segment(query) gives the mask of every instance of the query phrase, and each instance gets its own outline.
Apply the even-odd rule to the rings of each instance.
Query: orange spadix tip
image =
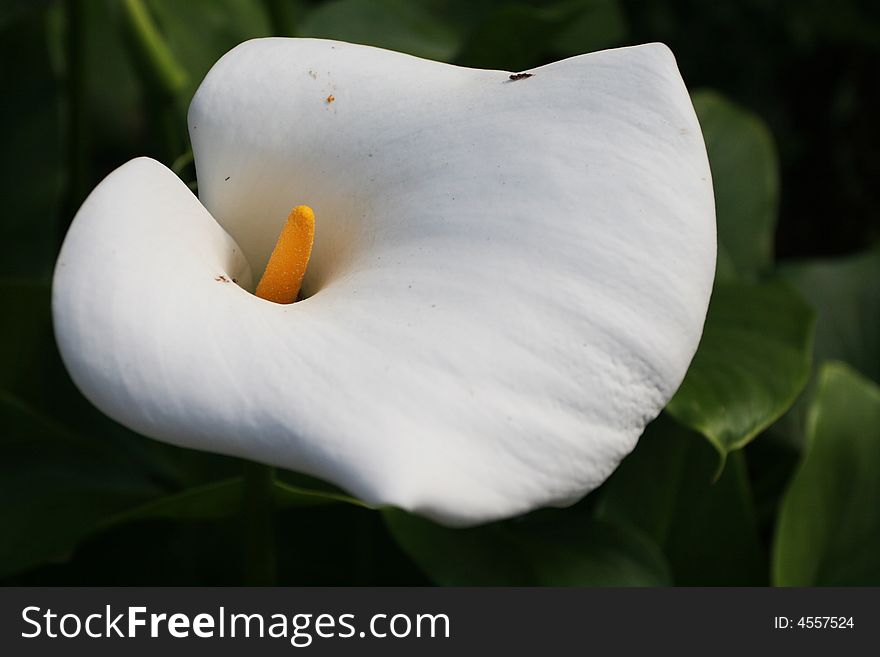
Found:
[[[302,205],[294,208],[290,213],[285,225],[280,234],[255,292],[256,296],[276,303],[285,304],[293,303],[298,296],[310,257],[313,244],[315,223],[314,212],[309,206]]]

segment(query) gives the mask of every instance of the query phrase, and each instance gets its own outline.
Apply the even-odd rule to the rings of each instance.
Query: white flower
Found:
[[[215,64],[192,101],[188,119],[198,173],[200,202],[171,171],[151,159],[134,159],[108,176],[82,205],[66,238],[55,272],[53,307],[58,344],[76,385],[103,412],[136,431],[168,443],[244,457],[325,478],[373,505],[395,505],[451,525],[469,525],[577,500],[605,480],[677,389],[700,340],[715,268],[715,222],[710,172],[698,122],[673,57],[666,46],[655,44],[583,55],[529,71],[533,75],[510,80],[510,72],[465,69],[363,46],[309,39],[261,39],[238,46]],[[316,216],[315,245],[303,287],[306,298],[287,306],[251,294],[292,206],[311,205]]]

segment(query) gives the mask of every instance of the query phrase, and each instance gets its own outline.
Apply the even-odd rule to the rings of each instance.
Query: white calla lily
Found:
[[[192,102],[189,117],[201,203],[171,171],[149,158],[131,161],[108,176],[82,205],[64,242],[55,273],[52,309],[62,358],[79,388],[102,411],[136,431],[173,444],[234,455],[323,477],[373,505],[395,505],[451,525],[469,525],[577,500],[606,479],[675,392],[698,345],[711,290],[715,261],[714,205],[709,168],[698,122],[671,52],[659,44],[599,52],[550,64],[512,81],[508,72],[465,69],[364,46],[308,39],[261,39],[237,46],[213,67]],[[306,299],[285,306],[251,294],[289,212],[298,203],[315,209],[315,244],[303,288]]]

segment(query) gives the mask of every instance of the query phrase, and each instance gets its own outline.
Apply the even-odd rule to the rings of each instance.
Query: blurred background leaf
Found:
[[[431,13],[425,5],[404,0],[333,0],[318,6],[306,15],[298,31],[300,36],[326,38],[365,44],[407,53],[426,58],[447,61],[457,51],[460,36],[442,19],[442,15]]]
[[[579,0],[576,4],[579,11],[574,18],[556,37],[553,43],[553,53],[561,57],[572,56],[616,46],[624,42],[628,34],[628,21],[618,0]]]
[[[0,302],[6,311],[0,327],[0,405],[2,409],[0,444],[4,456],[0,470],[0,490],[4,505],[0,511],[6,538],[0,542],[0,577],[21,571],[44,560],[69,556],[74,546],[108,517],[149,500],[238,471],[238,466],[233,459],[176,448],[146,439],[125,429],[96,411],[75,388],[64,370],[54,343],[51,323],[48,284],[39,282],[0,282]]]
[[[819,374],[816,395],[809,412],[806,450],[802,461],[783,500],[773,556],[774,583],[785,586],[851,585],[880,586],[880,516],[876,504],[880,494],[880,387],[843,364],[833,362],[824,366]]]
[[[4,28],[8,24],[26,20],[31,15],[36,14],[45,9],[50,4],[51,0],[5,0],[0,6],[0,29]]]
[[[636,530],[581,516],[569,511],[540,511],[516,520],[496,523],[470,529],[449,529],[422,518],[397,510],[387,510],[384,516],[392,534],[404,549],[435,583],[442,585],[590,586],[661,586],[671,583],[668,567],[658,547],[646,536]]]
[[[224,54],[243,41],[253,38],[273,35],[270,18],[263,3],[250,0],[189,0],[182,2],[175,0],[147,0],[146,4],[175,59],[187,72],[186,82],[181,92],[181,107],[185,111],[196,89],[213,64]]]
[[[137,504],[160,491],[159,484],[129,468],[117,451],[94,441],[82,439],[40,416],[20,401],[0,392],[0,420],[4,431],[0,447],[4,456],[0,463],[0,516],[3,520],[3,539],[0,543],[0,578],[26,569],[44,561],[67,558],[75,546],[102,518],[128,505]]]
[[[146,519],[199,520],[211,520],[234,517],[242,513],[242,500],[244,489],[244,477],[233,477],[228,479],[196,486],[183,491],[155,498],[143,504],[133,505],[120,513],[102,518],[101,529]],[[343,503],[364,507],[358,500],[339,493],[299,487],[275,480],[274,485],[275,509]]]
[[[548,58],[580,54],[612,46],[623,40],[626,34],[626,21],[615,0],[562,0],[533,4],[512,2],[495,5],[478,19],[470,30],[455,61],[467,66],[518,71],[527,69]]]
[[[787,263],[779,268],[779,275],[791,284],[815,310],[817,319],[813,359],[817,369],[826,360],[838,360],[846,362],[876,382],[880,382],[880,248],[839,259],[804,260]],[[806,429],[806,418],[810,398],[814,394],[815,380],[814,375],[810,383],[794,405],[774,428],[774,434],[798,450],[802,448]]]
[[[720,272],[732,267],[733,273],[744,280],[752,281],[769,272],[773,262],[773,242],[776,224],[779,187],[776,151],[768,128],[757,116],[732,103],[714,91],[701,90],[691,95],[701,126],[710,162],[714,184],[719,248]]]
[[[525,71],[565,56],[649,41],[665,41],[675,54],[703,127],[716,191],[719,246],[716,288],[701,347],[678,395],[607,484],[568,510],[548,510],[474,529],[450,531],[399,511],[368,510],[329,485],[284,471],[275,487],[280,582],[298,584],[552,583],[557,584],[763,584],[772,569],[775,583],[877,583],[877,446],[876,385],[880,379],[880,158],[880,128],[869,108],[880,106],[880,5],[859,0],[799,3],[602,0],[110,0],[8,0],[0,5],[4,132],[0,186],[7,207],[0,220],[0,446],[5,450],[0,465],[0,582],[23,584],[241,584],[241,466],[237,460],[170,447],[136,435],[96,412],[71,383],[53,342],[48,284],[61,236],[85,195],[109,171],[136,155],[155,156],[194,183],[184,114],[195,87],[220,55],[247,38],[276,34],[341,38],[465,65]],[[130,30],[134,19],[146,21],[172,74],[164,83],[149,66],[150,49]],[[709,441],[728,458],[716,481],[717,459]],[[785,412],[811,373],[813,381],[791,411]],[[815,372],[829,358],[847,362],[825,367],[817,380]],[[813,345],[810,308],[817,315]]]
[[[780,268],[780,275],[793,285],[816,311],[817,317],[815,338],[814,357],[817,362],[834,359],[850,363],[863,374],[880,383],[880,248],[869,252],[835,260],[802,261],[789,263]]]
[[[670,563],[675,584],[688,586],[765,585],[768,580],[765,555],[761,544],[744,457],[740,452],[730,455],[724,471],[716,482],[717,453],[697,434],[682,427],[664,415],[650,425],[634,450],[598,492],[597,517],[639,529],[661,546]]]
[[[61,132],[62,93],[50,64],[45,23],[42,14],[19,6],[14,12],[12,8],[5,9],[0,24],[0,57],[4,63],[0,71],[0,83],[3,89],[3,101],[0,105],[0,121],[6,128],[3,135],[5,156],[0,161],[0,196],[4,201],[3,219],[0,223],[0,276],[35,277],[46,278],[50,271],[56,245],[60,240],[57,219],[64,176],[64,157]],[[27,70],[11,64],[19,61],[28,61]]]

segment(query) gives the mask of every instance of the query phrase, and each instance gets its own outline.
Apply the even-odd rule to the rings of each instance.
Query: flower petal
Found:
[[[367,47],[319,40],[269,39],[247,42],[223,57],[205,79],[189,111],[203,208],[171,172],[149,160],[134,160],[107,178],[80,209],[59,259],[53,295],[58,344],[76,382],[100,409],[139,432],[177,444],[238,455],[327,478],[373,505],[392,504],[451,525],[473,524],[577,499],[603,482],[676,390],[698,345],[711,288],[715,259],[714,208],[708,162],[693,108],[669,50],[657,44],[580,56],[530,71],[534,76],[510,81],[508,72],[463,69]],[[315,249],[304,286],[308,299],[280,307],[223,281],[249,269],[259,275],[291,206],[312,205],[316,215]]]

